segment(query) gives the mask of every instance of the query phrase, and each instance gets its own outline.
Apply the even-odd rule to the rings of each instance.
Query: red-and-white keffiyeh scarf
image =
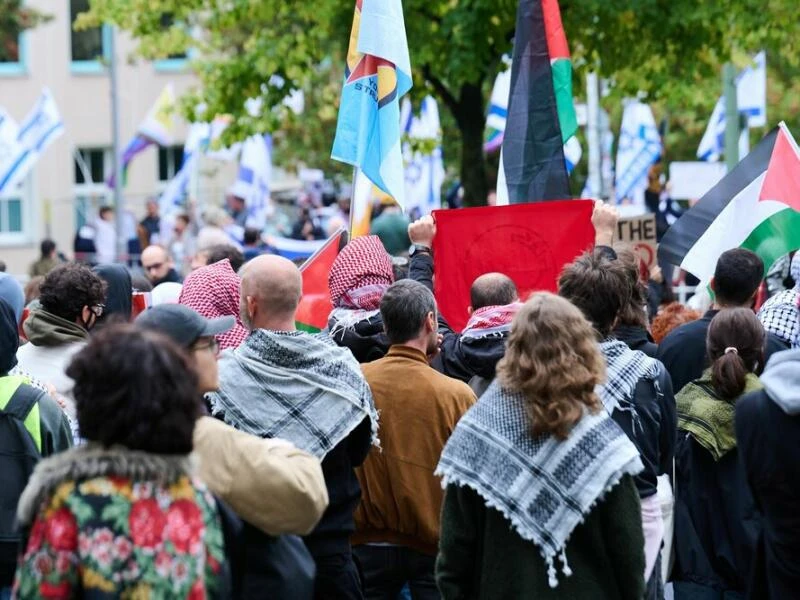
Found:
[[[329,276],[329,286],[330,296],[334,309],[331,314],[332,330],[347,329],[378,314],[381,300],[386,290],[394,281],[394,273],[391,259],[377,235],[357,238],[348,243],[335,260]]]
[[[477,339],[486,337],[502,335],[510,331],[512,321],[523,304],[519,302],[515,302],[507,305],[501,305],[489,306],[478,309],[473,312],[468,322],[466,327],[462,333],[462,337]]]
[[[233,316],[237,319],[234,327],[229,331],[217,336],[221,350],[238,347],[249,333],[240,320],[240,278],[233,270],[228,259],[198,269],[189,274],[184,282],[179,299],[179,303],[193,309],[206,318],[216,318],[222,316]]]

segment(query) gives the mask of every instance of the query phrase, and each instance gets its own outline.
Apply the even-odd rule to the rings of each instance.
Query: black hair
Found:
[[[105,214],[109,212],[113,212],[113,208],[111,206],[105,205],[100,207],[98,213],[101,217]]]
[[[765,332],[754,312],[748,308],[733,308],[720,311],[711,321],[707,335],[707,348],[711,366],[712,383],[715,390],[723,399],[734,400],[744,392],[747,373],[760,373],[764,365]]]
[[[71,322],[75,322],[81,315],[84,307],[90,307],[105,303],[106,296],[106,283],[87,266],[76,263],[68,263],[58,266],[46,275],[40,287],[40,293],[39,300],[44,310]]]
[[[48,258],[56,248],[55,242],[49,239],[46,239],[41,242],[40,249],[42,258]]]
[[[567,299],[580,309],[602,337],[609,335],[622,309],[629,301],[631,290],[625,267],[620,261],[609,259],[602,249],[586,253],[565,267],[559,279],[559,295]]]
[[[513,303],[518,299],[518,291],[516,286],[512,279],[505,275],[498,273],[492,273],[481,276],[473,282],[470,292],[470,298],[472,309],[475,310],[489,306],[501,306]]]
[[[718,260],[714,275],[713,289],[717,303],[727,306],[735,307],[750,306],[753,297],[761,283],[764,276],[764,264],[760,257],[752,251],[740,248],[734,248],[723,253]]]
[[[73,359],[65,373],[75,381],[74,392],[79,427],[82,437],[105,446],[121,445],[129,449],[159,454],[187,454],[191,452],[194,427],[203,410],[202,402],[197,393],[198,379],[189,356],[173,342],[161,334],[147,331],[126,324],[110,326],[98,333]]]
[[[423,284],[407,279],[393,283],[386,291],[380,301],[380,310],[386,334],[391,344],[403,344],[418,337],[424,325],[425,320],[430,313],[436,314],[436,304],[432,293]]]
[[[260,230],[253,228],[246,228],[244,232],[244,236],[243,240],[245,244],[255,244],[259,242],[260,234]]]
[[[243,253],[234,246],[226,244],[221,244],[210,247],[207,251],[207,266],[221,261],[227,258],[230,262],[233,271],[238,273],[239,270],[245,262]]]

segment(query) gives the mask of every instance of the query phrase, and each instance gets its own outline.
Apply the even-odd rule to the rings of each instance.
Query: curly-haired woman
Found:
[[[436,568],[437,583],[444,598],[641,598],[644,592],[644,546],[638,494],[632,476],[644,468],[635,446],[602,407],[594,388],[605,379],[605,368],[592,327],[577,308],[561,297],[538,292],[525,304],[513,321],[506,355],[498,366],[498,377],[474,407],[462,417],[445,448],[437,471],[446,484],[439,555]]]
[[[219,597],[227,583],[222,575],[225,562],[222,531],[215,501],[206,488],[194,478],[189,459],[194,425],[203,408],[197,394],[197,378],[188,357],[166,338],[125,325],[102,330],[75,356],[66,373],[75,381],[74,393],[81,434],[89,443],[45,460],[38,465],[20,501],[17,514],[28,536],[15,581],[16,594],[22,598],[118,597],[187,598]]]

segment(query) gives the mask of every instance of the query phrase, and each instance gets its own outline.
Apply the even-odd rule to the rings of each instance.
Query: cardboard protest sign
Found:
[[[617,225],[617,241],[630,244],[646,264],[648,268],[654,265],[657,261],[657,252],[656,219],[654,214],[643,215],[643,216],[620,218]]]
[[[433,215],[437,224],[437,234],[434,242],[435,278],[435,292],[439,309],[454,330],[461,331],[467,324],[471,285],[478,276],[491,272],[499,272],[507,275],[516,283],[521,299],[525,300],[534,291],[556,291],[558,277],[564,266],[593,245],[595,233],[591,220],[593,201],[569,200],[462,209],[434,211]]]

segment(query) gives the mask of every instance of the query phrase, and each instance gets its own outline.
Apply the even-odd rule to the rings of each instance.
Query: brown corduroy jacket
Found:
[[[355,512],[356,532],[352,539],[353,545],[369,543],[386,543],[404,546],[432,555],[437,553],[443,492],[440,479],[433,474],[444,446],[460,418],[476,401],[475,393],[464,383],[445,376],[432,369],[423,353],[411,347],[397,345],[392,347],[385,358],[361,365],[380,414],[379,434],[381,449],[373,448],[357,474],[362,490],[362,500]]]

